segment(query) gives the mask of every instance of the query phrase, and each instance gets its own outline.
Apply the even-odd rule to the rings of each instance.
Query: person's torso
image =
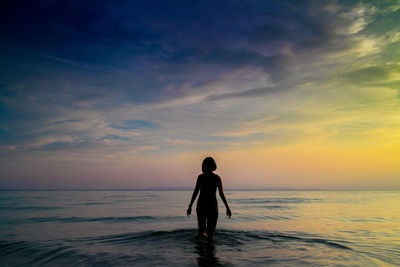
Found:
[[[216,189],[217,191],[219,176],[213,173],[204,173],[199,176],[200,182],[199,180],[200,186],[199,184],[200,192],[199,200],[200,204],[203,204],[208,205],[216,203]]]

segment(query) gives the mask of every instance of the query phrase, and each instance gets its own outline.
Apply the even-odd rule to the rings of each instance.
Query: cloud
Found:
[[[360,84],[381,85],[385,83],[389,83],[396,82],[400,81],[399,77],[400,71],[400,65],[396,63],[390,63],[388,64],[371,66],[355,70],[348,73],[346,75],[350,82],[352,82]]]
[[[111,124],[110,127],[123,130],[142,129],[154,129],[152,130],[159,128],[159,125],[149,121],[137,120],[127,120],[129,121],[124,121],[120,124]]]
[[[371,66],[373,67],[368,67],[358,70],[353,71],[347,75],[350,81],[360,83],[366,83],[370,82],[386,80],[389,76],[389,72],[387,68],[380,66]]]
[[[239,92],[230,93],[212,94],[208,95],[205,99],[205,100],[210,101],[215,101],[225,99],[233,98],[237,98],[256,97],[263,96],[275,93],[283,93],[281,92],[285,91],[278,87],[265,87],[261,88],[256,88],[243,91]]]

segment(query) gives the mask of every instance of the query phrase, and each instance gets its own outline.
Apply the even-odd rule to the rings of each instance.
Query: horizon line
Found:
[[[195,190],[191,187],[139,187],[135,188],[0,188],[0,191],[191,191]],[[281,187],[283,188],[224,188],[224,191],[400,191],[400,189],[386,189],[378,188],[380,189],[362,188],[357,189],[353,188],[287,188]]]

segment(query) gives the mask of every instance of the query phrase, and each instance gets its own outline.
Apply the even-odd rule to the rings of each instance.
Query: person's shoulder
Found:
[[[221,181],[221,178],[218,174],[214,173],[213,172],[214,177],[219,181]]]

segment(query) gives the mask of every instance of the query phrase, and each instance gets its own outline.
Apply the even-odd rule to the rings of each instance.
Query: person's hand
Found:
[[[191,215],[192,209],[190,205],[187,210],[187,216],[189,217]]]
[[[232,213],[229,207],[227,208],[226,209],[226,213],[229,218],[231,218],[232,214]]]

